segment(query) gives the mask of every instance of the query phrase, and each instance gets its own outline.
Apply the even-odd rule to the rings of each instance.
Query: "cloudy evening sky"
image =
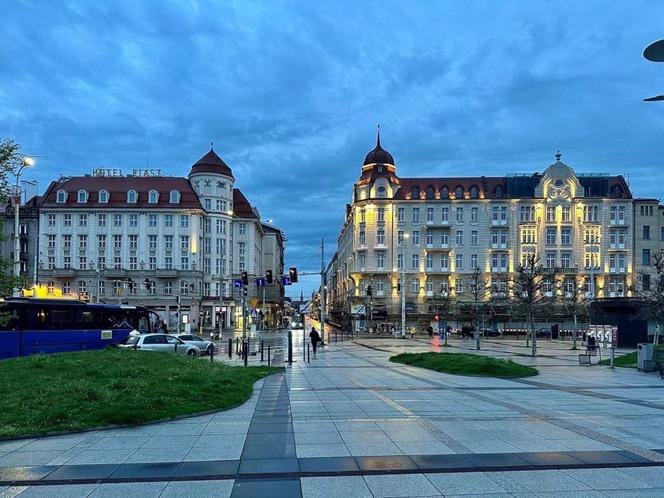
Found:
[[[147,1],[5,1],[0,29],[0,137],[17,140],[25,152],[44,156],[26,178],[38,179],[41,190],[61,174],[84,174],[96,167],[131,169],[149,165],[172,175],[186,176],[192,164],[209,149],[209,141],[234,171],[236,182],[262,214],[283,229],[288,240],[285,264],[312,271],[319,265],[316,247],[324,236],[330,255],[366,151],[374,147],[376,123],[381,123],[383,146],[395,156],[399,176],[436,176],[543,171],[559,148],[565,162],[580,172],[596,171],[627,175],[634,195],[661,198],[664,190],[664,103],[643,103],[642,98],[664,92],[664,65],[645,61],[641,54],[646,44],[664,37],[664,7],[660,2],[408,1],[259,2]],[[290,294],[311,293],[312,280],[290,290]]]

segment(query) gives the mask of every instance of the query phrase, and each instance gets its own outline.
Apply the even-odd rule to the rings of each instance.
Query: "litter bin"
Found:
[[[638,370],[645,371],[645,362],[652,360],[654,348],[653,344],[649,343],[640,343],[637,347],[637,364]]]

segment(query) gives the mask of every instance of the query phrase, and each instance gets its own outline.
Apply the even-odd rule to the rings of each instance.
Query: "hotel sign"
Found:
[[[122,169],[95,168],[92,172],[92,176],[97,177],[123,177],[127,176],[136,177],[162,177],[161,169],[132,169],[130,173],[125,174]]]

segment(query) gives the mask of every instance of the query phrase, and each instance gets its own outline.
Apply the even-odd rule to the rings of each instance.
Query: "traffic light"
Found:
[[[434,321],[439,322],[440,320],[440,316],[441,315],[437,314],[435,315],[434,316]]]
[[[289,270],[289,276],[291,283],[296,283],[298,280],[297,270],[295,267],[291,267]]]
[[[368,285],[366,289],[366,295],[368,296],[372,296],[373,292],[372,286],[370,285]]]
[[[242,273],[241,271],[241,278],[243,286],[248,286],[248,275],[247,271],[243,271]]]
[[[272,270],[267,270],[265,274],[265,279],[267,284],[272,284],[273,282],[273,275]]]

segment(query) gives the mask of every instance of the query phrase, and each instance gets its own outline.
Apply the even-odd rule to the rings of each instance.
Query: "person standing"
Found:
[[[311,342],[314,355],[315,357],[316,355],[318,342],[322,341],[319,334],[313,326],[309,335]]]
[[[433,328],[430,324],[427,328],[427,332],[428,332],[429,339],[432,339],[433,337]]]

